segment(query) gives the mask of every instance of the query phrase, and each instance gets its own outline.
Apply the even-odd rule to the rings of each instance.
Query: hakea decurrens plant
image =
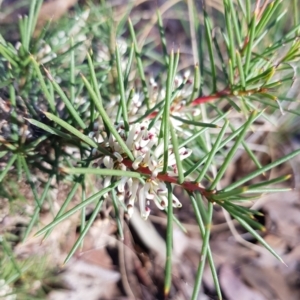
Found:
[[[159,128],[158,124],[148,130],[148,121],[131,125],[127,134],[122,123],[117,126],[118,132],[125,142],[127,146],[131,151],[134,157],[134,161],[129,162],[124,151],[112,135],[109,138],[106,144],[114,155],[101,157],[97,162],[98,166],[103,165],[108,169],[119,169],[124,171],[129,170],[147,170],[147,178],[145,184],[141,185],[139,179],[127,177],[122,177],[117,188],[119,200],[129,199],[127,201],[128,216],[132,216],[134,203],[138,198],[141,215],[146,220],[150,213],[150,201],[153,201],[159,209],[164,210],[167,206],[167,196],[168,192],[167,187],[164,181],[160,179],[159,173],[163,171],[163,153],[164,145],[162,140],[158,138]],[[175,156],[171,145],[169,147],[168,165],[169,169],[164,176],[174,177],[178,176]],[[191,150],[184,147],[179,149],[180,159],[183,160],[191,155]],[[104,188],[111,184],[112,176],[106,176],[103,182]],[[173,207],[181,207],[181,203],[174,194],[173,197]]]

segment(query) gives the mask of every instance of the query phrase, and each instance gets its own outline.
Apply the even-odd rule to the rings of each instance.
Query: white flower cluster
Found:
[[[127,146],[131,151],[134,157],[134,161],[129,165],[124,163],[124,159],[128,159],[119,144],[111,134],[106,145],[110,147],[115,157],[105,156],[98,162],[104,165],[107,169],[134,170],[147,170],[149,177],[141,188],[141,183],[137,178],[122,177],[118,186],[118,195],[120,200],[128,199],[127,207],[129,216],[133,213],[134,200],[138,199],[139,201],[141,216],[146,220],[150,213],[150,202],[152,199],[159,209],[163,209],[167,206],[168,202],[167,196],[168,192],[166,184],[159,178],[159,174],[163,169],[164,158],[163,153],[163,141],[158,138],[159,126],[153,126],[149,131],[148,126],[148,122],[136,123],[130,126],[130,131],[126,134],[123,124],[119,124],[117,127],[118,132],[125,142]],[[169,146],[168,165],[169,169],[167,173],[168,176],[177,176],[177,168],[175,156],[173,152],[172,146]],[[191,150],[182,147],[179,151],[181,161],[191,155]],[[175,195],[173,195],[173,207],[181,207],[181,204]],[[107,176],[104,180],[104,188],[111,184],[111,177]]]
[[[4,279],[0,279],[0,298],[6,300],[14,300],[16,299],[16,295],[12,293],[12,289],[6,283]]]
[[[148,87],[149,97],[147,105],[146,104],[144,95],[141,91],[137,91],[133,93],[130,103],[129,107],[127,109],[127,113],[129,121],[133,122],[145,114],[147,110],[151,109],[158,103],[164,100],[166,96],[166,90],[160,87],[152,76],[149,80]],[[192,80],[188,78],[190,72],[186,71],[183,76],[177,75],[174,80],[174,90],[176,90],[176,97],[172,103],[172,114],[184,118],[188,112],[192,115],[200,115],[200,110],[194,107],[185,106],[190,97],[192,93],[193,87]],[[120,104],[120,95],[110,98],[110,102],[105,106],[106,112],[110,118],[110,119],[114,120],[118,113],[118,108]],[[182,122],[176,120],[172,118],[171,121],[175,127],[181,131]],[[130,95],[130,90],[128,89],[126,93],[126,98],[128,99]],[[124,45],[121,47],[124,48]],[[125,54],[121,53],[123,55]]]

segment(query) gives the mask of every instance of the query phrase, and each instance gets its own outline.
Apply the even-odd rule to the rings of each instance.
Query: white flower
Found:
[[[133,155],[134,160],[129,164],[127,155],[116,140],[113,134],[109,136],[107,145],[114,156],[104,156],[98,160],[98,166],[104,165],[106,169],[119,169],[125,171],[129,171],[136,170],[137,172],[148,170],[146,174],[147,178],[144,186],[137,178],[121,177],[117,189],[117,195],[120,201],[127,200],[127,211],[130,218],[133,212],[134,202],[138,201],[142,218],[147,219],[151,210],[151,202],[154,202],[159,209],[164,210],[168,205],[168,190],[165,183],[159,179],[160,174],[163,170],[165,156],[163,155],[164,147],[164,142],[158,138],[160,129],[160,123],[156,124],[148,129],[149,122],[146,121],[130,125],[129,132],[125,133],[125,128],[122,122],[116,125],[116,129]],[[168,147],[168,168],[165,176],[178,176],[177,171],[177,165],[175,155],[171,144]],[[181,161],[191,155],[191,150],[183,147],[179,149],[179,156]],[[175,195],[172,195],[172,205],[177,208],[182,206],[180,202]],[[103,182],[103,188],[107,187],[111,184],[112,176],[106,176]],[[96,135],[90,132],[90,137],[95,139]]]
[[[134,184],[132,188],[132,193],[127,206],[129,216],[131,216],[133,212],[133,207],[135,198],[138,198],[140,209],[140,211],[142,218],[147,219],[151,211],[150,206],[150,201],[153,201],[160,210],[164,210],[168,205],[168,191],[165,183],[157,179],[148,179],[143,187],[142,186],[137,194],[139,183],[137,180],[134,180]],[[172,206],[178,208],[182,206],[180,202],[176,196],[172,194]]]
[[[133,208],[136,196],[137,191],[139,186],[139,181],[136,179],[132,179],[132,185],[130,191],[131,195],[128,201],[127,208],[129,217],[131,217],[133,212]]]
[[[0,279],[0,297],[1,299],[10,300],[14,300],[16,299],[16,295],[14,294],[12,294],[12,290],[10,286],[6,284],[5,280],[4,279]]]

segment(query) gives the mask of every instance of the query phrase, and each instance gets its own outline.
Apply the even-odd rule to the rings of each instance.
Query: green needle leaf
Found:
[[[66,199],[63,204],[60,208],[57,214],[54,219],[55,220],[57,220],[63,213],[69,204],[70,202],[73,198],[77,190],[80,185],[80,183],[76,182],[72,187]],[[43,239],[43,240],[45,239],[51,234],[52,230],[53,229],[49,229],[46,233]]]
[[[246,75],[247,76],[248,74],[251,58],[253,42],[254,41],[256,26],[256,16],[257,18],[256,12],[254,12],[250,26],[248,36],[249,34],[249,40],[246,49],[246,56],[245,61],[244,72]]]
[[[206,225],[206,229],[204,232],[203,242],[201,250],[201,256],[196,276],[195,281],[194,287],[191,299],[194,300],[198,299],[199,295],[200,288],[201,286],[204,269],[206,261],[206,259],[209,247],[210,229],[212,219],[213,205],[212,203],[208,203],[208,222]],[[202,223],[203,226],[203,220],[201,223]]]
[[[266,166],[262,167],[262,168],[252,172],[241,179],[231,184],[224,189],[224,193],[225,191],[229,191],[252,179],[273,168],[281,164],[290,160],[294,157],[300,154],[300,149],[298,149],[281,158],[271,163]]]
[[[41,205],[36,205],[33,215],[32,214],[30,222],[28,225],[26,230],[24,234],[24,239],[25,241],[28,237],[33,227],[37,221],[38,219],[41,208],[48,193],[51,184],[52,178],[53,180],[53,176],[54,175],[50,176],[45,186],[42,194],[40,199],[39,200],[39,204]]]
[[[33,119],[27,119],[25,118],[28,122],[44,130],[49,133],[56,135],[68,140],[72,140],[73,138],[72,136],[62,132],[62,131],[59,130],[43,123]]]
[[[235,217],[240,224],[250,233],[268,250],[271,253],[280,261],[284,264],[285,264],[281,257],[272,249],[270,245],[268,245],[266,241],[250,226],[242,219],[238,217]]]
[[[172,140],[173,149],[175,156],[177,169],[178,171],[178,183],[180,184],[184,182],[184,177],[182,163],[179,152],[177,136],[172,124],[170,124],[171,142]]]
[[[17,155],[13,155],[9,160],[6,165],[4,169],[1,171],[0,176],[0,182],[2,182],[2,181],[10,169],[12,165],[13,165],[17,158]]]
[[[66,95],[62,89],[52,77],[48,70],[44,68],[45,72],[46,72],[47,76],[51,83],[54,88],[59,95],[66,106],[70,113],[73,117],[74,119],[81,128],[84,129],[87,127],[79,115]]]
[[[230,122],[226,121],[216,140],[216,141],[213,146],[209,153],[208,157],[203,167],[202,168],[200,173],[196,179],[196,182],[200,182],[203,178],[208,169],[211,164],[214,157],[218,150],[224,135],[229,123]]]
[[[70,216],[88,205],[101,197],[116,187],[119,183],[119,181],[113,183],[109,186],[96,193],[84,201],[74,207],[54,220],[49,224],[35,234],[37,236],[41,235],[43,234],[57,225]]]
[[[172,188],[171,184],[167,183],[168,193],[168,199],[167,218],[167,222],[166,243],[166,257],[165,270],[165,274],[164,293],[165,297],[168,297],[170,291],[172,278],[172,259],[173,237],[173,195]]]
[[[162,48],[163,50],[163,54],[165,62],[165,66],[168,66],[169,62],[169,58],[167,50],[167,45],[165,35],[164,26],[163,28],[163,23],[160,11],[158,9],[157,11],[157,15],[158,25],[161,41]]]
[[[171,117],[179,121],[180,121],[185,124],[197,126],[213,128],[219,128],[219,126],[215,124],[211,123],[207,123],[199,122],[191,120],[184,119],[180,117],[173,115],[171,115]]]
[[[168,156],[169,148],[168,150],[169,140],[169,133],[170,129],[169,129],[171,97],[173,85],[173,78],[174,70],[173,72],[174,64],[174,53],[172,49],[169,60],[168,73],[166,91],[166,96],[164,106],[162,125],[163,132],[164,150],[163,169],[163,173],[167,173],[168,161]]]
[[[204,239],[205,233],[205,225],[203,224],[207,224],[207,218],[208,220],[207,212],[205,212],[205,218],[203,221],[202,219],[204,216],[201,212],[201,209],[203,209],[203,201],[200,194],[198,193],[196,194],[197,202],[194,195],[190,195],[190,197],[193,208],[199,228],[201,233],[202,239]],[[219,283],[217,271],[215,267],[211,250],[209,243],[207,246],[207,252],[209,264],[214,282],[214,283],[219,299],[222,299],[222,295],[220,285]]]
[[[121,59],[119,50],[119,46],[118,43],[115,47],[116,60],[118,76],[118,81],[120,96],[120,102],[122,110],[122,114],[124,123],[125,131],[128,132],[129,130],[129,124],[127,110],[127,103],[125,93],[123,76],[122,71]]]
[[[206,38],[208,49],[209,56],[210,60],[211,71],[212,77],[212,85],[213,83],[212,93],[213,93],[217,92],[217,88],[216,83],[217,85],[216,68],[214,59],[213,46],[213,42],[211,32],[211,27],[209,18],[205,10],[204,11],[204,22],[205,28]]]
[[[249,118],[245,124],[243,129],[239,135],[237,139],[227,155],[214,180],[210,187],[210,189],[214,189],[224,174],[227,168],[237,149],[239,145],[242,141],[249,127],[252,123],[257,115],[257,112],[253,111],[255,112],[252,112]]]
[[[88,90],[90,95],[104,122],[110,131],[111,133],[116,139],[120,146],[132,161],[134,160],[133,154],[131,152],[124,141],[118,133],[111,121],[100,101],[90,84],[87,80],[82,74],[81,76],[83,81],[85,85]]]
[[[132,42],[130,49],[130,53],[128,59],[127,65],[125,70],[124,81],[124,85],[125,89],[127,89],[129,80],[130,72],[132,64],[135,48],[134,49],[134,45]]]
[[[89,68],[90,73],[93,86],[93,90],[94,90],[97,96],[97,98],[100,104],[102,105],[102,100],[99,87],[96,76],[93,62],[91,57],[88,52],[87,55],[87,57]]]
[[[30,58],[33,64],[34,69],[38,77],[39,81],[41,85],[42,90],[49,104],[50,108],[53,113],[56,112],[54,98],[50,93],[47,87],[46,83],[42,74],[40,70],[39,64],[36,61],[32,55],[31,54]]]
[[[71,249],[66,258],[64,262],[65,265],[70,259],[73,255],[82,242],[88,231],[92,225],[94,221],[100,210],[103,203],[103,195],[100,200],[98,202],[96,206],[93,210],[93,212],[89,219],[89,220],[81,233],[79,237]],[[84,202],[83,200],[82,204]]]
[[[73,134],[86,143],[92,147],[97,148],[98,148],[98,144],[93,140],[87,136],[82,133],[81,132],[58,117],[48,112],[44,112],[47,118],[53,121],[68,131]],[[35,121],[35,125],[39,126],[39,122]],[[45,130],[49,129],[49,127],[45,127],[43,129],[45,128]]]
[[[231,11],[229,2],[232,0],[225,0],[223,1],[224,5],[225,15],[226,27],[228,35],[228,39],[229,43],[228,45],[229,49],[229,54],[231,61],[233,69],[236,65],[235,53],[236,49],[234,39],[233,30],[232,25],[236,25],[234,24],[232,24],[232,18],[235,18],[231,15],[236,12]]]
[[[148,107],[149,107],[149,99],[150,99],[148,90],[146,82],[144,69],[142,60],[141,59],[141,54],[139,49],[138,46],[135,33],[131,20],[129,18],[128,22],[130,34],[134,45],[136,59],[137,61],[137,65],[141,81],[143,89],[143,93],[145,98],[145,102]]]
[[[139,173],[138,172],[126,171],[111,169],[103,169],[97,168],[99,169],[91,168],[69,168],[63,167],[62,166],[61,171],[70,174],[92,174],[104,176],[119,176],[137,178],[142,178],[143,176]]]

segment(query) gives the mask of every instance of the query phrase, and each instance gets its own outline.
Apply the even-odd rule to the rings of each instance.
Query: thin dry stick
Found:
[[[124,289],[126,294],[129,298],[130,299],[136,299],[136,298],[130,286],[128,279],[126,270],[125,257],[124,243],[123,242],[119,242],[118,245],[118,256],[120,268],[121,277],[122,285]]]
[[[254,251],[263,254],[261,253],[265,253],[265,248],[262,247],[251,243],[245,240],[237,231],[235,227],[235,225],[228,212],[222,207],[222,210],[229,228],[236,241],[242,245]]]

